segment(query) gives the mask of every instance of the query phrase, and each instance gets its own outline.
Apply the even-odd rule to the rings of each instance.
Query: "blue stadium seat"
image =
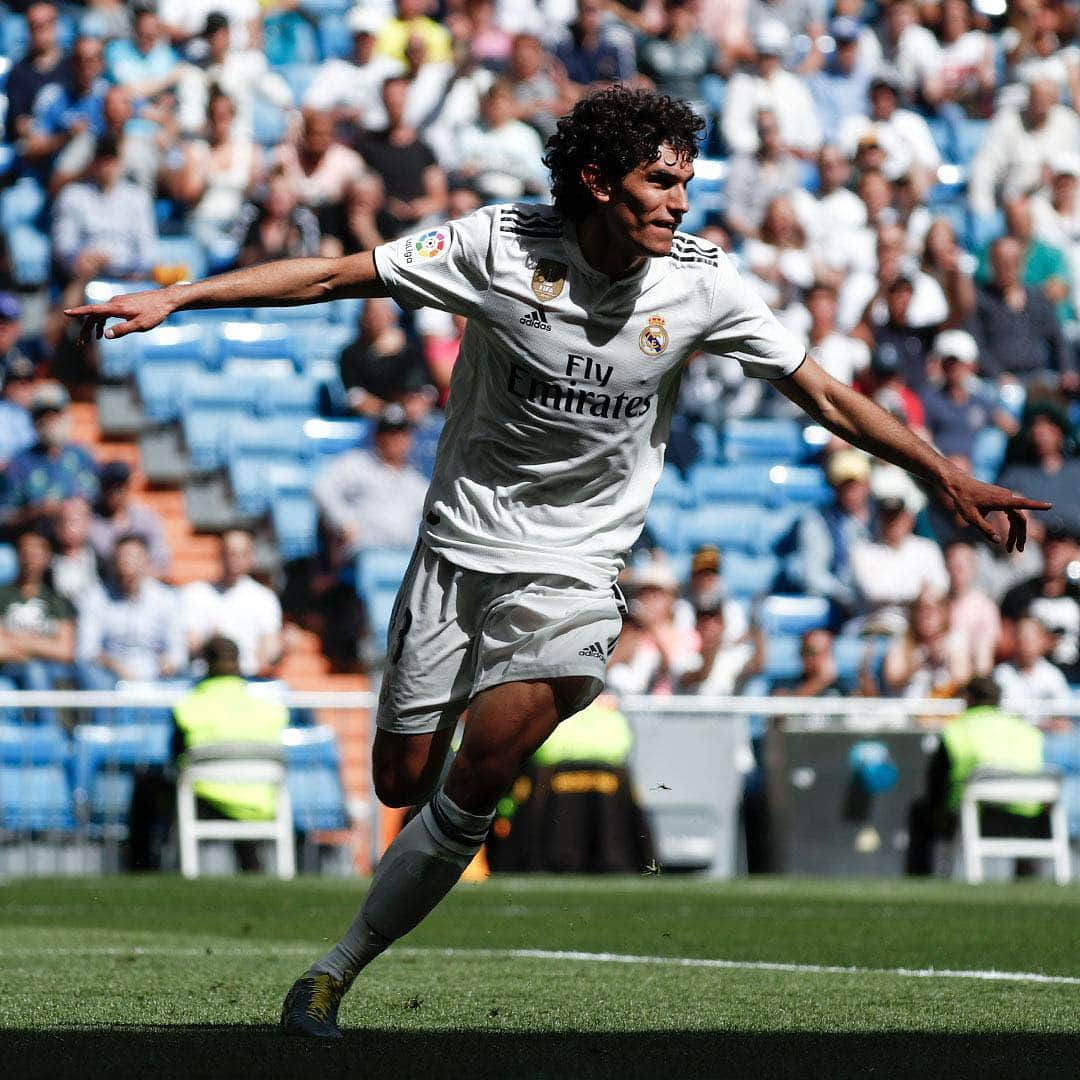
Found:
[[[260,383],[251,380],[220,375],[200,374],[187,380],[181,390],[181,425],[191,467],[199,472],[216,469],[224,463],[225,439],[230,427],[239,420],[254,413],[257,401],[263,389]]]
[[[774,487],[770,479],[770,465],[762,463],[745,463],[730,465],[697,465],[690,472],[690,483],[697,503],[702,506],[715,501],[739,502],[769,505],[775,498]]]
[[[287,119],[284,111],[265,98],[256,97],[252,115],[252,134],[255,140],[260,146],[270,148],[279,144],[285,136],[287,129]]]
[[[48,282],[50,269],[51,245],[48,235],[27,224],[20,224],[13,227],[8,233],[8,249],[11,262],[12,277],[17,285],[28,288],[43,286]]]
[[[725,555],[722,568],[724,581],[729,595],[734,598],[742,598],[751,599],[768,594],[772,589],[779,572],[779,561],[774,555],[748,555],[735,550]]]
[[[79,724],[73,732],[75,797],[82,821],[106,832],[126,832],[136,767],[165,765],[170,759],[172,728],[168,723],[135,723],[122,725],[106,724]]]
[[[990,125],[990,120],[967,118],[961,118],[954,129],[954,143],[953,150],[956,164],[969,165],[980,149]]]
[[[819,506],[826,506],[834,499],[834,492],[828,484],[823,470],[815,466],[793,466],[777,465],[770,469],[769,476],[775,490],[774,503],[778,505]]]
[[[676,468],[669,464],[664,466],[653,492],[653,506],[659,503],[684,508],[692,506],[694,501],[693,493]]]
[[[228,460],[239,459],[255,460],[262,464],[279,463],[287,464],[310,458],[314,452],[305,433],[305,423],[293,416],[278,416],[265,418],[242,417],[236,421],[227,433],[224,449]]]
[[[328,363],[335,374],[339,371],[339,360],[342,350],[356,338],[356,327],[347,323],[327,322],[295,323],[292,328],[292,339],[294,355],[300,367],[308,374],[315,375],[315,370],[323,370],[323,364]]]
[[[9,232],[18,225],[33,225],[45,208],[46,194],[41,185],[32,177],[22,177],[0,193],[0,226],[5,232]]]
[[[430,478],[433,472],[438,444],[444,425],[444,420],[441,414],[431,413],[413,431],[413,445],[409,460],[421,473]]]
[[[324,456],[333,456],[348,450],[370,446],[374,425],[372,421],[365,419],[334,420],[326,419],[313,419],[305,422],[304,431],[318,454]]]
[[[413,553],[413,549],[372,549],[359,553],[356,562],[356,577],[358,594],[363,598],[373,597],[380,591],[396,591],[404,577]]]
[[[684,512],[675,503],[653,502],[647,509],[645,527],[649,535],[655,543],[670,555],[680,552],[685,548],[682,536],[682,523]]]
[[[230,377],[248,380],[263,380],[267,383],[292,378],[297,374],[293,360],[284,357],[259,359],[261,358],[228,357],[223,360],[220,369],[221,373]]]
[[[797,636],[778,635],[766,637],[764,663],[762,674],[771,682],[796,678],[802,673],[801,642]]]
[[[202,363],[194,359],[180,359],[169,361],[159,361],[151,365],[141,365],[136,360],[135,373],[136,388],[145,413],[148,419],[157,423],[164,423],[176,420],[180,413],[183,387],[203,373]]]
[[[988,426],[981,429],[975,434],[972,455],[972,469],[975,476],[985,482],[993,482],[1000,471],[1004,461],[1008,437],[1001,429],[995,426]]]
[[[313,555],[317,547],[317,513],[313,502],[306,496],[283,496],[273,503],[271,509],[272,525],[283,559],[287,561]]]
[[[237,512],[246,517],[252,518],[260,516],[278,499],[284,496],[301,496],[310,491],[314,475],[310,466],[300,461],[274,463],[258,457],[233,457],[228,460],[230,486]]]
[[[801,635],[809,630],[827,627],[830,614],[830,604],[826,598],[814,596],[769,595],[763,599],[758,610],[758,618],[763,629],[770,635]]]
[[[318,70],[317,56],[311,56],[308,61],[287,64],[278,69],[280,73],[291,89],[296,102],[301,102],[308,87],[313,80]],[[318,48],[314,33],[311,30],[313,51],[317,53]]]
[[[318,725],[310,728],[286,728],[282,735],[285,756],[287,785],[292,803],[295,828],[300,832],[341,829],[348,826],[348,816],[341,778],[339,757],[335,732],[327,726]]]
[[[18,570],[18,564],[14,546],[10,544],[0,544],[0,587],[11,584],[16,578]]]
[[[186,280],[196,280],[206,276],[206,256],[200,244],[190,236],[179,236],[162,236],[158,238],[152,258],[153,265],[181,265],[186,268]]]
[[[878,637],[864,638],[860,637],[838,636],[834,642],[834,652],[839,680],[845,685],[854,688],[864,665],[869,661],[870,670],[873,675],[878,676],[886,653],[891,642],[888,638]]]
[[[769,549],[770,532],[767,525],[771,510],[751,504],[723,503],[712,502],[684,512],[681,523],[681,538],[684,546],[692,550],[703,544],[715,544],[725,552],[733,550],[749,554],[766,554]]]
[[[694,425],[692,429],[692,437],[698,448],[699,454],[698,463],[703,464],[718,464],[721,459],[721,444],[719,436],[715,428],[709,424],[702,421]]]
[[[59,727],[51,725],[0,724],[0,830],[72,830],[75,824],[72,796],[67,773],[70,751],[68,739]]]
[[[332,301],[321,307],[329,313],[332,321],[346,324],[355,329],[364,308],[364,298],[344,298]]]
[[[328,322],[327,314],[323,309],[323,305],[313,305],[281,306],[254,307],[251,311],[251,320],[257,323],[293,323]]]
[[[223,359],[237,357],[264,359],[273,358],[295,359],[290,326],[280,322],[258,323],[251,321],[227,321],[216,325],[215,353]]]
[[[208,351],[208,342],[205,328],[198,324],[186,324],[178,325],[164,324],[140,335],[129,335],[118,342],[135,341],[139,349],[139,365],[153,365],[160,361],[169,362],[180,360],[196,361],[201,365],[205,364]]]
[[[793,464],[805,458],[807,448],[803,435],[802,427],[796,420],[774,419],[747,419],[730,421],[726,426],[723,435],[723,452],[725,460],[731,463],[746,462],[763,462],[787,464]]]
[[[320,51],[323,59],[334,58],[347,58],[352,54],[353,46],[353,36],[344,18],[336,14],[327,14],[320,19],[317,31]]]
[[[381,588],[365,597],[369,626],[376,649],[381,653],[386,651],[390,623],[397,592],[396,588]]]
[[[317,414],[320,388],[319,382],[312,378],[294,375],[287,378],[270,378],[263,381],[263,392],[258,401],[258,409],[263,415],[272,416],[283,415],[309,417]]]
[[[348,12],[352,0],[301,0],[300,10],[313,17],[317,23],[321,23],[326,16],[333,16],[342,17]]]

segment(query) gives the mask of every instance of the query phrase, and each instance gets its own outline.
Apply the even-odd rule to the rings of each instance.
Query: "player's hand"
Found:
[[[170,289],[156,289],[117,296],[103,303],[86,305],[65,309],[64,315],[74,318],[83,318],[84,322],[78,341],[79,346],[87,345],[93,337],[100,340],[103,336],[110,339],[120,338],[130,333],[150,330],[160,324],[175,308]],[[106,321],[112,317],[124,320],[119,324],[105,328]]]
[[[943,505],[953,513],[959,521],[975,527],[986,539],[995,544],[1001,543],[1003,538],[986,516],[995,511],[1003,511],[1008,521],[1008,534],[1005,540],[1007,552],[1024,550],[1027,537],[1027,510],[1051,510],[1052,503],[1030,499],[1000,486],[983,483],[964,473],[958,471],[942,481],[938,489],[938,496]]]

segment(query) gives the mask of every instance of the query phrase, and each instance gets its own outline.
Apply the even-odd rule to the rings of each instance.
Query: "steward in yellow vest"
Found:
[[[943,729],[938,749],[928,767],[926,795],[912,805],[909,821],[908,873],[928,875],[933,872],[933,843],[938,838],[950,838],[955,832],[965,784],[975,769],[988,768],[1011,772],[1036,773],[1044,768],[1043,735],[1038,729],[1016,716],[999,710],[1001,690],[991,677],[981,676],[972,679],[964,691],[968,709]],[[981,808],[981,828],[985,835],[1039,837],[1049,836],[1049,819],[1044,806],[1024,803],[1005,806],[985,805]]]
[[[175,752],[211,744],[241,742],[278,743],[288,718],[287,708],[252,695],[245,680],[239,675],[239,654],[236,644],[221,636],[210,638],[202,651],[208,665],[208,675],[173,708],[176,727]],[[251,783],[201,782],[194,785],[197,798],[225,817],[237,820],[268,820],[275,815],[276,790],[272,785]]]

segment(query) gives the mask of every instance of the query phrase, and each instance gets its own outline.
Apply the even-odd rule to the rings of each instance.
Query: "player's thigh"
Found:
[[[406,734],[379,729],[376,733],[372,754],[373,777],[376,794],[385,805],[399,807],[413,805],[424,800],[440,780],[454,728],[447,727],[429,732]]]
[[[588,678],[572,676],[505,683],[481,691],[471,700],[461,745],[450,767],[445,786],[448,795],[462,808],[473,813],[486,813],[493,809],[526,762],[587,691]]]

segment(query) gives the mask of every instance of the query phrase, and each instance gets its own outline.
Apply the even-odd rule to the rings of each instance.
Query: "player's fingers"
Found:
[[[1052,509],[1053,504],[1049,502],[1029,499],[1023,496],[1013,495],[1012,499],[1007,506],[1002,508],[1008,511],[1015,510],[1027,510],[1046,511]]]
[[[994,544],[1000,543],[1000,536],[996,530],[975,505],[958,507],[961,514],[967,522],[977,528],[987,540]]]
[[[89,304],[64,309],[64,315],[75,318],[108,314],[108,305],[104,304]]]
[[[128,321],[113,325],[104,330],[104,337],[111,340],[125,336],[130,333],[138,331],[142,328],[139,319],[129,319]]]
[[[1026,545],[1027,527],[1027,515],[1021,510],[1009,510],[1007,514],[1009,521],[1009,532],[1006,547],[1007,551],[1023,551]]]

